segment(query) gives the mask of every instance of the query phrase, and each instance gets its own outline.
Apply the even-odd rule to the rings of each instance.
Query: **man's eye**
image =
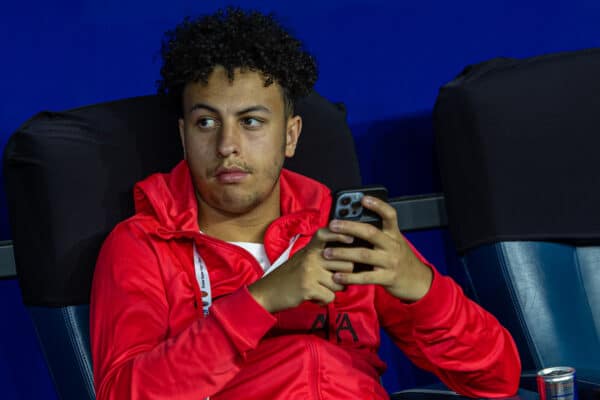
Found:
[[[217,126],[217,122],[215,119],[211,118],[200,118],[197,122],[197,126],[203,129],[211,129],[216,127]]]
[[[242,120],[243,125],[247,127],[254,128],[260,127],[263,123],[263,121],[253,117],[247,117]]]

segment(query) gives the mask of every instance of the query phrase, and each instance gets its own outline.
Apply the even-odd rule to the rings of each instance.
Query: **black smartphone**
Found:
[[[387,202],[388,194],[386,187],[376,185],[339,190],[333,194],[332,203],[329,220],[335,219],[344,220],[348,220],[371,224],[379,229],[382,229],[382,221],[380,216],[374,212],[362,206],[361,199],[366,195],[372,196]],[[366,240],[355,238],[353,243],[349,244],[338,242],[328,242],[327,247],[362,247],[373,248],[372,244]],[[359,263],[354,264],[353,272],[369,271],[374,268],[370,265]]]

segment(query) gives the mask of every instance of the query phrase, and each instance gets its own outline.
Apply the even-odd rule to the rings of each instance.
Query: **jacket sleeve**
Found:
[[[404,353],[419,367],[434,373],[447,386],[458,393],[472,397],[506,397],[514,395],[518,390],[521,368],[520,359],[514,342],[509,332],[489,313],[466,297],[459,286],[450,278],[442,275],[413,248],[414,253],[433,270],[433,280],[429,292],[420,300],[411,304],[405,303],[391,295],[381,287],[376,288],[376,305],[382,326]]]
[[[246,353],[256,347],[263,336],[275,323],[276,319],[256,302],[245,287],[213,303],[209,317],[193,320],[188,327],[176,336],[170,335],[168,330],[169,306],[166,295],[167,282],[159,267],[158,258],[145,235],[138,233],[128,225],[121,224],[109,236],[103,246],[97,263],[93,282],[90,311],[90,332],[95,386],[98,400],[119,399],[203,399],[217,392],[237,374]]]

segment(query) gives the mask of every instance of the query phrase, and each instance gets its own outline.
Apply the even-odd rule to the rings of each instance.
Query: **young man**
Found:
[[[168,35],[163,43],[160,91],[181,106],[179,129],[185,157],[169,174],[156,174],[135,185],[136,215],[118,225],[105,242],[96,267],[91,304],[91,336],[97,399],[384,399],[388,397],[378,380],[385,366],[377,356],[380,326],[387,330],[401,349],[418,365],[435,373],[454,390],[472,396],[494,397],[513,395],[519,382],[520,362],[512,339],[493,317],[465,297],[454,282],[440,274],[417,253],[399,232],[394,209],[380,200],[365,197],[362,204],[382,216],[383,229],[355,222],[327,221],[331,200],[329,190],[320,183],[281,168],[285,157],[293,157],[303,123],[294,112],[294,100],[308,93],[316,79],[315,61],[269,16],[232,9],[195,20],[186,20]],[[355,237],[371,241],[373,248],[328,248],[326,242],[351,242]],[[352,273],[354,261],[374,265],[374,271]]]

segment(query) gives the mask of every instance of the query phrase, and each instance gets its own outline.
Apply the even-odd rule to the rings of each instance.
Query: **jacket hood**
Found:
[[[198,219],[198,206],[193,183],[187,162],[183,159],[168,173],[156,173],[137,183],[134,188],[135,213],[153,216],[163,230],[173,232],[188,231],[199,232]],[[277,226],[269,226],[268,231],[278,230],[293,225],[300,228],[300,233],[312,234],[318,227],[326,225],[331,201],[330,190],[324,185],[314,180],[283,168],[280,177],[280,195],[281,217]],[[297,226],[308,224],[304,228]]]

